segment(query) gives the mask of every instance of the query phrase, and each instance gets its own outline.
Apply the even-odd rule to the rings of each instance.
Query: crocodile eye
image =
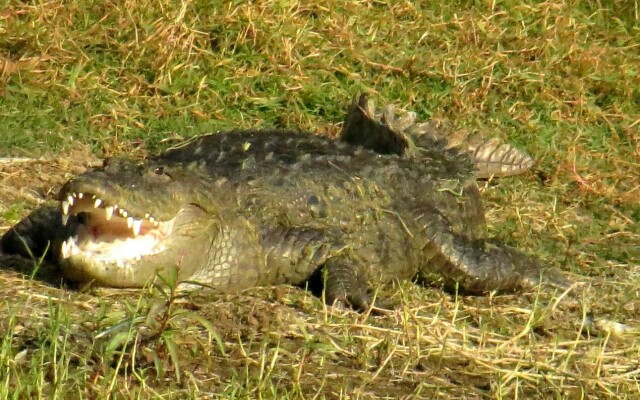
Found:
[[[164,173],[164,168],[163,166],[159,166],[154,169],[154,173],[157,175],[163,175]]]

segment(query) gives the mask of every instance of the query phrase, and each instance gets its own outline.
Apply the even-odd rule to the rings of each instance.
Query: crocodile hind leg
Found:
[[[484,294],[494,291],[505,293],[510,292],[544,283],[567,289],[572,283],[563,277],[556,271],[549,269],[540,261],[504,244],[482,239],[472,239],[464,235],[453,232],[448,221],[437,210],[427,206],[416,210],[415,219],[420,225],[427,241],[423,249],[425,261],[418,274],[420,280],[430,282],[441,280],[447,289],[460,291],[467,294]]]

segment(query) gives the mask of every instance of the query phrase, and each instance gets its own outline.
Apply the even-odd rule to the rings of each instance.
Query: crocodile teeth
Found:
[[[74,238],[68,238],[68,239],[62,242],[61,249],[61,254],[62,258],[68,258],[77,253],[77,249],[76,248]]]
[[[135,237],[139,235],[142,223],[142,220],[134,220],[132,224],[132,229]]]
[[[70,203],[67,201],[62,201],[61,203],[62,211],[63,215],[68,215],[69,213]]]
[[[74,192],[67,195],[66,199],[60,202],[62,217],[62,223],[66,226],[69,220],[70,215],[76,212],[80,212],[85,211],[85,203],[78,201],[85,197],[90,198],[87,205],[92,204],[94,209],[104,208],[106,221],[110,220],[116,215],[125,219],[127,224],[128,228],[132,229],[134,236],[138,236],[140,234],[144,220],[150,222],[157,229],[161,224],[149,213],[145,213],[143,218],[138,219],[131,216],[128,211],[115,205],[109,206],[105,204],[105,201],[99,198],[94,195],[81,192],[77,193]]]
[[[62,258],[68,258],[69,253],[68,248],[68,244],[66,240],[62,242],[61,251]]]

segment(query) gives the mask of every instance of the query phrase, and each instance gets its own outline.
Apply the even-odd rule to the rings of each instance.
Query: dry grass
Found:
[[[182,138],[217,129],[264,126],[293,127],[330,135],[336,133],[349,100],[360,90],[418,112],[422,118],[446,119],[455,126],[518,143],[540,160],[537,172],[519,178],[487,183],[484,191],[492,233],[589,283],[572,294],[531,292],[516,296],[461,297],[407,284],[382,287],[379,295],[397,305],[395,311],[378,317],[327,309],[316,299],[294,288],[267,288],[215,299],[180,299],[155,291],[82,293],[47,287],[4,271],[0,275],[0,398],[189,398],[640,398],[640,280],[640,50],[637,1],[560,2],[385,2],[281,1],[233,2],[121,0],[94,2],[53,0],[35,3],[9,1],[0,14],[0,156],[45,158],[38,162],[0,163],[0,211],[3,229],[53,194],[60,183],[92,162],[90,154],[76,149],[88,147],[98,156],[129,153],[137,158]],[[621,322],[631,330],[619,336],[606,321]]]

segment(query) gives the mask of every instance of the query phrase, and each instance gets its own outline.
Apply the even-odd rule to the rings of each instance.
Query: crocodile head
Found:
[[[71,218],[72,234],[63,240],[59,254],[59,260],[63,273],[67,279],[80,282],[91,281],[101,285],[123,287],[142,286],[155,276],[156,272],[172,267],[180,268],[182,264],[200,262],[194,258],[206,256],[206,249],[211,243],[210,236],[196,231],[211,229],[212,218],[204,218],[207,213],[202,200],[204,191],[199,189],[203,177],[196,178],[197,172],[192,168],[175,165],[168,166],[153,162],[140,163],[132,160],[111,159],[105,162],[104,168],[86,173],[70,181],[63,186],[59,195],[60,205],[64,225]]]

